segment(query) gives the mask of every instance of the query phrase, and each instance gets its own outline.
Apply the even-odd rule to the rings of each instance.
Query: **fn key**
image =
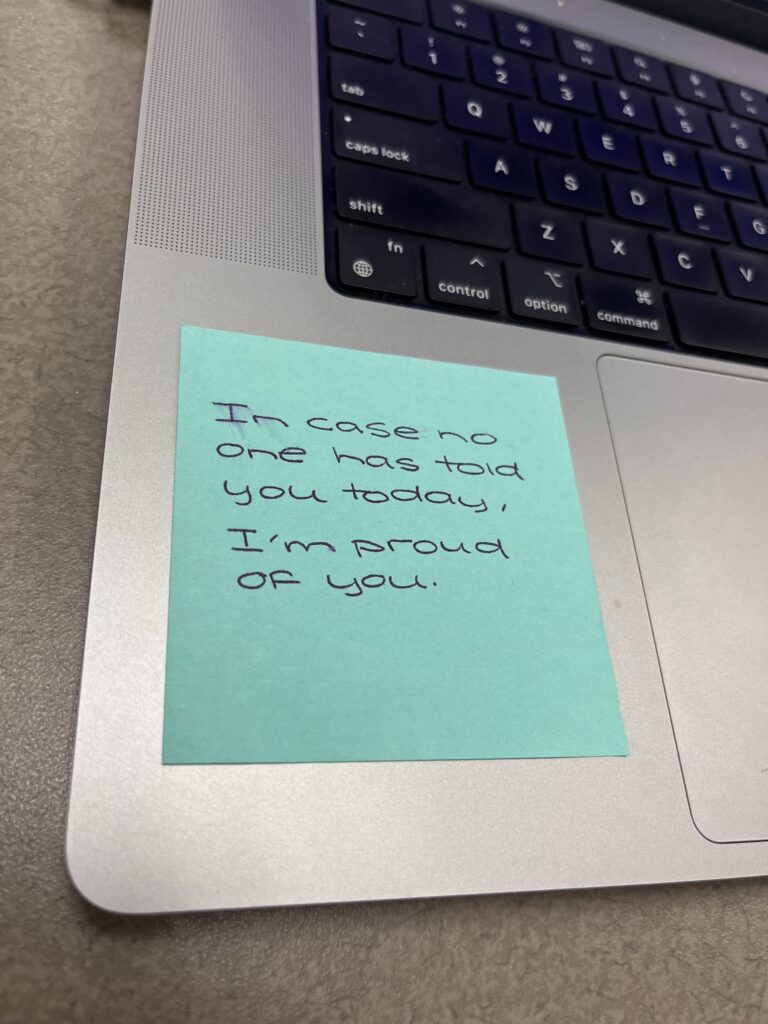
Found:
[[[388,232],[348,226],[338,229],[339,272],[342,283],[350,287],[411,297],[416,296],[416,274],[417,246],[410,240]]]

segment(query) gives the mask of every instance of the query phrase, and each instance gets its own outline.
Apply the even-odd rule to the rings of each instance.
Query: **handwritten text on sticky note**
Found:
[[[163,761],[177,763],[438,759],[607,755],[627,752],[557,389],[554,379],[185,327],[182,333]]]

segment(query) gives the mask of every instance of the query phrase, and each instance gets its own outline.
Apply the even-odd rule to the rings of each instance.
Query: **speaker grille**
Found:
[[[136,244],[308,274],[317,273],[317,232],[315,215],[314,112],[311,5],[307,0],[156,0],[153,46],[149,67],[134,233]]]

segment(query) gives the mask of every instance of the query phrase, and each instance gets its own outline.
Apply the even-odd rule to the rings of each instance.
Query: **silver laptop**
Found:
[[[143,92],[82,679],[67,842],[70,876],[85,898],[112,911],[136,913],[652,883],[753,875],[768,872],[768,66],[763,52],[724,35],[729,23],[757,41],[768,17],[759,5],[709,4],[709,31],[601,0],[496,0],[492,5],[445,0],[154,0]],[[630,756],[245,764],[163,764],[162,747],[180,331],[182,325],[556,377]]]

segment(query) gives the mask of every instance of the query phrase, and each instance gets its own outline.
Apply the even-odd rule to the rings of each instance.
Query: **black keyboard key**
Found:
[[[682,292],[673,292],[669,297],[680,340],[683,345],[703,350],[757,358],[768,358],[768,306],[744,303],[735,303],[721,297],[711,297]]]
[[[436,28],[451,32],[466,38],[482,42],[490,42],[492,38],[491,22],[489,12],[479,5],[465,0],[430,0],[432,23]]]
[[[393,24],[385,19],[342,7],[330,7],[328,13],[328,36],[331,47],[352,51],[359,54],[393,61],[396,51],[396,32]]]
[[[641,230],[601,220],[589,220],[586,225],[588,242],[593,264],[599,269],[624,275],[646,279],[653,277],[653,265],[646,236]]]
[[[547,26],[527,17],[506,12],[496,11],[494,16],[497,38],[502,47],[539,59],[550,60],[555,59],[554,39],[552,29]]]
[[[486,252],[441,245],[425,245],[425,261],[428,295],[432,302],[479,310],[490,313],[498,313],[502,309],[503,289],[498,259]]]
[[[437,85],[423,76],[397,67],[346,55],[336,54],[330,58],[332,95],[338,99],[426,121],[435,121],[439,115],[439,105]]]
[[[765,95],[755,90],[735,83],[723,82],[722,87],[728,107],[734,114],[760,121],[768,125],[768,100]]]
[[[672,64],[668,66],[675,90],[682,99],[696,102],[715,109],[723,109],[723,100],[716,79],[710,75],[682,66]]]
[[[582,147],[585,156],[588,160],[611,167],[627,170],[640,170],[640,161],[634,136],[629,131],[592,120],[579,121],[579,129]]]
[[[556,30],[556,40],[562,61],[570,66],[590,71],[594,73],[611,77],[615,73],[609,47],[605,43],[585,35],[564,30]]]
[[[756,165],[754,171],[759,183],[763,201],[764,200],[768,204],[768,167]]]
[[[662,227],[669,227],[671,222],[663,188],[651,182],[610,174],[607,178],[608,190],[615,215],[622,219],[644,224]]]
[[[586,113],[596,113],[596,102],[593,89],[593,81],[586,75],[551,65],[537,65],[535,69],[539,95],[543,102]]]
[[[495,197],[478,193],[464,186],[417,179],[411,176],[349,164],[336,168],[336,202],[338,214],[343,218],[381,225],[398,230],[407,230],[475,245],[482,244],[493,248],[508,249],[511,239],[511,226],[506,202]]]
[[[701,185],[701,178],[695,157],[695,149],[674,143],[643,137],[640,141],[647,170],[653,177],[667,181],[694,186]]]
[[[334,150],[338,156],[434,178],[458,182],[464,179],[464,163],[461,142],[448,134],[440,135],[432,128],[406,121],[358,109],[336,108],[334,112],[333,129]]]
[[[339,274],[342,283],[354,288],[412,297],[416,296],[416,268],[418,260],[418,246],[410,239],[380,231],[350,225],[338,228]]]
[[[533,97],[533,87],[527,63],[521,58],[495,50],[478,47],[471,47],[470,54],[474,81],[479,85],[501,91],[518,97],[529,98]]]
[[[745,162],[730,158],[718,152],[701,152],[699,155],[707,185],[712,190],[725,195],[748,200],[754,200],[758,198],[756,185],[750,166]]]
[[[731,203],[730,208],[738,239],[740,243],[746,247],[763,251],[768,251],[768,211],[758,208]]]
[[[402,27],[401,32],[401,49],[404,63],[412,67],[438,75],[459,79],[466,78],[466,63],[464,47],[459,41],[446,36],[410,27]]]
[[[554,204],[594,213],[603,213],[606,206],[600,176],[596,171],[572,162],[561,162],[542,158],[539,162],[545,200]]]
[[[508,138],[510,134],[510,126],[507,102],[501,98],[490,95],[480,90],[473,90],[462,85],[444,84],[442,89],[445,120],[450,125],[461,130],[501,138]]]
[[[376,13],[411,22],[420,23],[426,19],[426,5],[425,0],[337,0],[337,2]]]
[[[635,51],[621,47],[615,46],[613,50],[621,78],[627,83],[658,92],[667,93],[671,92],[671,84],[664,64],[657,58]]]
[[[750,157],[754,159],[762,160],[766,159],[766,151],[758,127],[753,124],[734,118],[727,114],[712,114],[712,119],[720,145],[725,151]]]
[[[584,300],[590,325],[596,331],[629,336],[637,339],[659,343],[669,342],[671,337],[660,290],[657,286],[631,283],[607,275],[585,274],[581,278]]]
[[[662,280],[668,284],[715,293],[718,289],[718,280],[710,248],[702,243],[669,236],[655,236],[653,240]]]
[[[651,98],[648,94],[628,86],[606,81],[598,81],[597,86],[601,107],[606,118],[627,125],[653,130],[657,128],[657,123]]]
[[[489,189],[526,198],[533,198],[537,196],[536,176],[533,158],[529,154],[506,145],[474,140],[467,143],[470,170],[473,182],[480,188]]]
[[[730,249],[718,250],[717,255],[727,293],[735,298],[759,302],[768,303],[768,260],[767,258]]]
[[[584,263],[584,254],[578,221],[570,215],[544,207],[539,207],[528,205],[518,205],[515,209],[519,247],[523,253],[549,260],[575,264]]]
[[[574,272],[562,267],[527,261],[508,259],[505,263],[507,284],[513,311],[517,316],[568,326],[578,326],[581,322]]]
[[[714,141],[706,113],[692,105],[677,100],[664,97],[657,97],[656,102],[659,115],[664,132],[670,136],[706,146],[712,145]]]
[[[567,156],[576,155],[576,143],[572,117],[546,109],[515,105],[513,109],[514,121],[517,138],[521,145],[528,146]]]
[[[721,241],[731,241],[732,235],[726,215],[725,205],[722,201],[706,195],[698,195],[674,189],[669,192],[678,228],[686,234]]]

